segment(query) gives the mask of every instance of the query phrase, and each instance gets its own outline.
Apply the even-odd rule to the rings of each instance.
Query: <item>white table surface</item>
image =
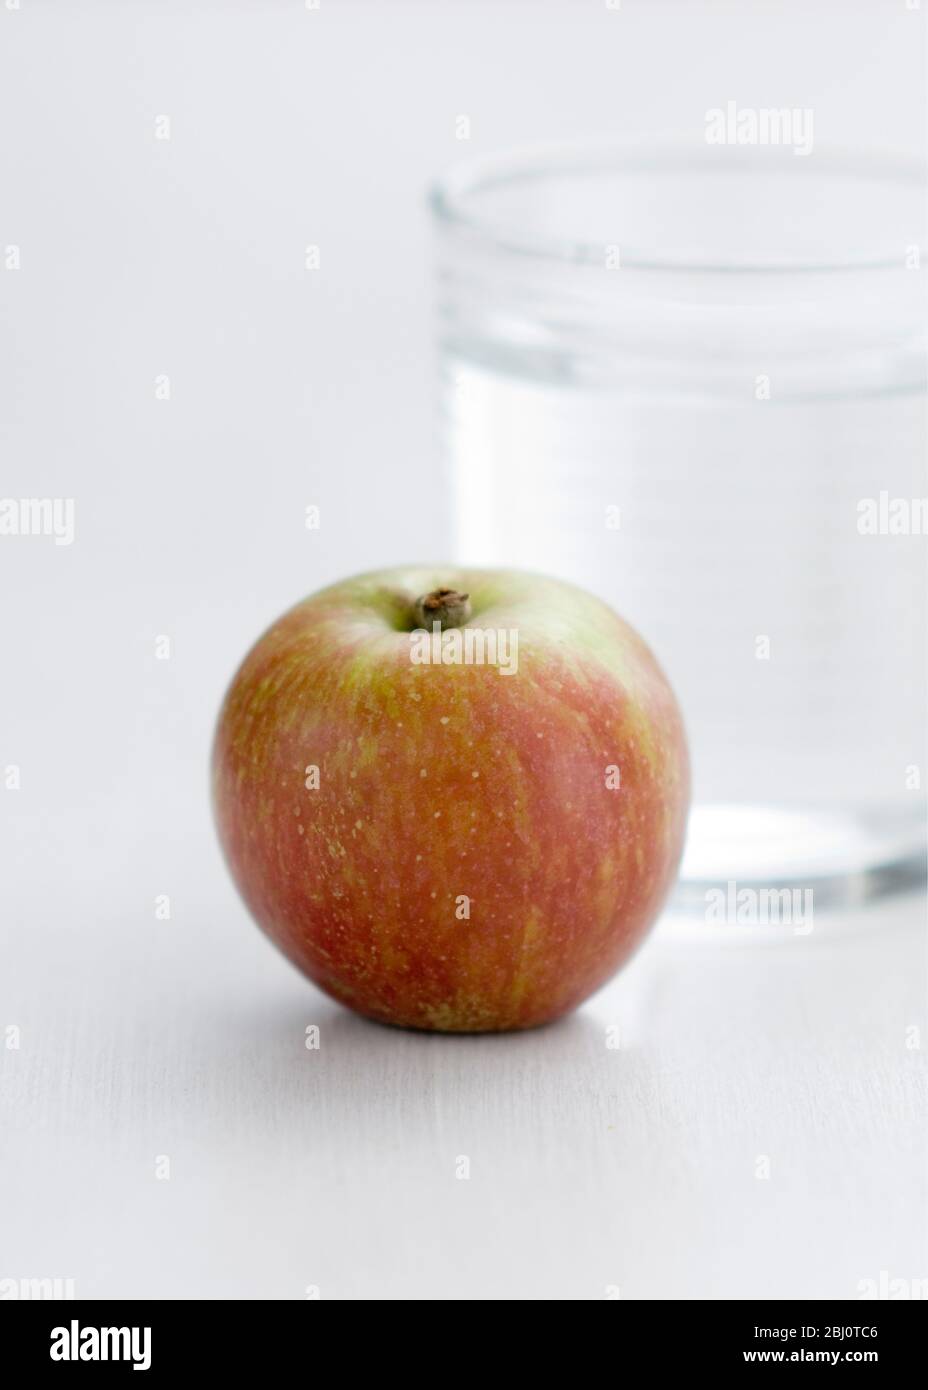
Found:
[[[0,1277],[72,1277],[77,1296],[302,1298],[315,1286],[321,1298],[597,1299],[618,1288],[621,1298],[857,1297],[859,1280],[926,1276],[924,1051],[911,1048],[913,1024],[925,1039],[923,901],[899,901],[856,919],[817,920],[813,933],[776,942],[687,940],[687,923],[665,922],[622,975],[572,1018],[540,1031],[502,1037],[435,1037],[392,1030],[361,1020],[327,1000],[279,958],[245,917],[209,844],[191,844],[169,922],[158,922],[130,884],[84,884],[74,907],[54,924],[31,917],[28,902],[7,938],[0,1021],[21,1028],[21,1047],[2,1051],[2,1155],[0,1159]],[[321,1029],[319,1050],[303,1045],[310,1023]],[[170,1158],[170,1178],[155,1176],[160,1155]],[[470,1178],[456,1177],[462,1155],[470,1160]],[[621,1046],[606,1046],[616,1026]]]

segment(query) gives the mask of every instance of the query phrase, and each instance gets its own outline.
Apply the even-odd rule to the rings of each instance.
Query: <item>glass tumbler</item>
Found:
[[[437,252],[443,429],[458,559],[469,564],[529,568],[559,575],[599,593],[644,635],[678,691],[694,759],[694,804],[677,901],[703,902],[709,884],[814,885],[818,903],[846,902],[911,884],[922,871],[925,851],[926,529],[925,191],[923,170],[901,161],[816,150],[801,158],[788,148],[601,143],[500,155],[458,167],[432,190]]]

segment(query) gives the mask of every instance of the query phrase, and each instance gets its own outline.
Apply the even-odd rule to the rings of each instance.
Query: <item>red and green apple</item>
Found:
[[[683,845],[689,793],[688,757],[680,711],[666,678],[640,636],[598,598],[560,581],[528,573],[448,568],[395,569],[354,577],[307,598],[276,621],[244,658],[221,709],[213,753],[213,796],[220,839],[234,879],[257,922],[291,961],[332,997],[374,1020],[427,1030],[477,1032],[527,1028],[563,1016],[606,982],[631,954],[655,919],[675,877]]]

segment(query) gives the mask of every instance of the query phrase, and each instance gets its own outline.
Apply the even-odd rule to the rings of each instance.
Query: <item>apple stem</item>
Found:
[[[417,627],[431,632],[436,621],[442,629],[460,627],[466,624],[471,615],[471,606],[468,593],[462,593],[450,588],[438,588],[418,598],[415,602],[413,612]]]

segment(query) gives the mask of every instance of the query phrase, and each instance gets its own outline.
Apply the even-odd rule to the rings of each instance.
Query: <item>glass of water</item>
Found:
[[[814,885],[818,904],[847,902],[915,882],[924,865],[926,660],[926,372],[923,172],[903,162],[816,151],[800,159],[792,149],[602,143],[501,155],[459,167],[432,190],[438,257],[443,416],[459,560],[534,569],[566,577],[602,595],[646,637],[676,688],[687,720],[694,766],[694,802],[679,899],[703,903],[708,884]]]

